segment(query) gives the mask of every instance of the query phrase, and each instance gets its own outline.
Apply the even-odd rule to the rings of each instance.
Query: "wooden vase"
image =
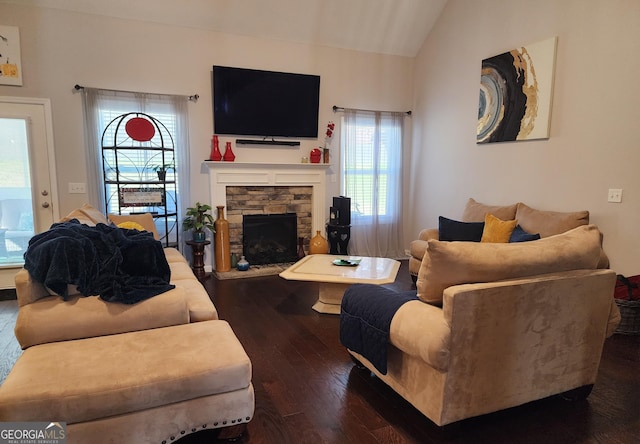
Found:
[[[217,206],[217,217],[214,223],[215,231],[214,239],[215,239],[214,247],[215,255],[215,268],[217,272],[226,272],[231,270],[231,264],[229,230],[229,222],[224,217],[224,206]]]
[[[310,240],[309,249],[309,254],[329,254],[329,245],[327,240],[321,235],[320,230],[317,230],[315,236]]]

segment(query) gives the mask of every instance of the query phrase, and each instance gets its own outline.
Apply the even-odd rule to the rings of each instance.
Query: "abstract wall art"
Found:
[[[0,84],[22,86],[22,74],[20,54],[19,27],[5,26],[0,25]]]
[[[549,139],[549,132],[557,36],[537,43],[522,47],[482,60],[477,132],[477,144],[486,143],[541,139]]]

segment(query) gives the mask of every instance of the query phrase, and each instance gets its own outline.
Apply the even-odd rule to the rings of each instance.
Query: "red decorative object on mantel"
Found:
[[[235,155],[232,150],[231,143],[232,142],[226,142],[225,151],[223,158],[224,161],[233,162],[235,159]]]
[[[311,150],[310,155],[310,159],[311,163],[320,163],[320,160],[322,156],[322,152],[320,149],[316,148],[315,148]]]
[[[215,135],[212,138],[211,147],[211,151],[209,160],[215,161],[219,161],[222,160],[222,155],[219,149],[219,144],[218,137],[219,136]]]

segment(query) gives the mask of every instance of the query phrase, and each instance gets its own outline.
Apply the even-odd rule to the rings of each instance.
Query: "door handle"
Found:
[[[51,205],[47,202],[44,202],[40,205],[44,208],[47,208]]]
[[[47,196],[49,194],[47,190],[43,190],[41,193],[42,196]]]

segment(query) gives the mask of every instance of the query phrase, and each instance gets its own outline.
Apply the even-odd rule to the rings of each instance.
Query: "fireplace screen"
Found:
[[[248,262],[253,265],[295,262],[297,258],[297,216],[294,212],[285,214],[251,215],[243,215],[243,253]]]

